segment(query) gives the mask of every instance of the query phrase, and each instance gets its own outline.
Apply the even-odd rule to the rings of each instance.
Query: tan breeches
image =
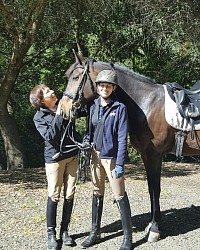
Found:
[[[115,176],[115,168],[116,160],[114,159],[99,159],[99,152],[94,149],[92,150],[91,163],[91,171],[92,177],[93,191],[95,195],[99,196],[103,196],[105,191],[105,179],[106,175],[107,175],[112,191],[114,195],[115,199],[121,199],[124,195],[125,191],[124,176],[121,176],[123,177],[117,179]]]
[[[56,163],[45,163],[45,167],[48,185],[48,196],[54,201],[59,201],[62,185],[65,187],[63,189],[64,193],[64,198],[67,199],[72,199],[74,196],[76,188],[77,173],[78,165],[78,155],[65,159]]]

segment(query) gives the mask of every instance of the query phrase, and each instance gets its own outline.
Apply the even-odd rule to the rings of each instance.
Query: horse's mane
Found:
[[[148,77],[133,71],[133,70],[130,69],[125,66],[117,65],[115,65],[116,69],[119,69],[117,70],[124,72],[122,73],[135,77],[133,78],[137,78],[137,80],[143,80],[141,81],[146,82],[152,84],[152,83],[155,84],[156,82],[156,81]]]
[[[123,65],[116,64],[100,61],[98,61],[92,58],[88,58],[84,60],[85,64],[87,64],[94,69],[94,63],[96,63],[100,65],[102,65],[102,67],[104,67],[108,68],[113,69],[113,68],[119,71],[123,74],[130,77],[135,79],[135,80],[144,82],[150,84],[155,84],[156,82],[156,81],[150,78],[139,73],[135,72],[127,67]],[[75,69],[78,64],[76,61],[68,70],[67,69],[66,75],[69,76],[71,72]]]
[[[107,67],[108,67],[112,68],[113,66],[114,65],[114,68],[119,71],[126,75],[130,75],[129,76],[134,78],[139,81],[145,82],[151,84],[155,84],[156,82],[156,81],[150,78],[136,72],[135,72],[127,67],[123,65],[121,65],[115,64],[99,61],[97,62],[99,63],[106,66]]]

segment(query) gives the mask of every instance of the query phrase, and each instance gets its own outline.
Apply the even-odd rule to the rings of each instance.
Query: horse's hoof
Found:
[[[148,242],[157,242],[160,238],[160,233],[158,232],[159,233],[155,232],[151,232],[150,230],[148,238]]]

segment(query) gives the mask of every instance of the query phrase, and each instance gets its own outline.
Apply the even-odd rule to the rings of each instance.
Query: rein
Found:
[[[90,158],[91,146],[89,145],[85,145],[84,143],[80,143],[75,140],[74,135],[74,129],[75,127],[74,120],[76,116],[78,110],[82,107],[84,96],[84,90],[87,80],[90,80],[89,81],[93,95],[95,92],[94,84],[88,72],[89,68],[89,60],[87,60],[85,64],[85,67],[75,67],[71,73],[70,75],[78,68],[84,69],[82,76],[78,84],[78,86],[76,92],[74,96],[71,94],[65,91],[62,96],[66,96],[73,100],[72,102],[72,106],[70,114],[70,118],[61,139],[60,144],[59,152],[55,154],[52,158],[55,160],[56,159],[63,153],[68,153],[73,151],[77,149],[77,147],[80,151],[79,152],[79,166],[78,175],[83,183],[86,179],[86,167]],[[62,147],[64,140],[66,136],[68,136],[74,144],[72,145],[67,145],[65,146],[66,150],[63,150]]]
[[[89,66],[89,61],[87,60],[85,64],[84,70],[81,78],[76,91],[75,96],[71,95],[70,93],[64,92],[63,95],[68,97],[73,100],[72,105],[72,109],[70,113],[70,117],[69,122],[62,136],[62,138],[60,144],[60,151],[51,158],[55,159],[58,158],[61,153],[67,153],[77,149],[78,148],[81,150],[86,150],[90,148],[88,147],[83,146],[83,144],[78,142],[74,139],[74,120],[76,116],[77,110],[81,108],[82,100],[84,97],[84,88],[87,81],[89,78],[89,80],[93,94],[95,92],[94,85],[92,81],[88,72]],[[66,145],[66,150],[64,152],[62,149],[63,142],[66,135],[69,137],[74,144],[72,145]],[[72,74],[74,70],[78,68],[78,67],[75,67],[71,73],[70,75]],[[71,135],[70,132],[70,126],[71,128]],[[72,147],[71,149],[67,149],[67,148]],[[79,68],[83,69],[83,67],[79,67]]]
[[[89,147],[85,147],[82,143],[77,142],[74,138],[74,119],[70,118],[69,122],[66,127],[61,139],[60,145],[59,152],[57,153],[52,157],[54,160],[60,156],[60,154],[64,153],[68,153],[73,151],[77,149],[77,148],[81,150],[85,150],[89,149]],[[62,150],[62,146],[66,135],[69,137],[74,144],[68,145],[65,146],[66,150]],[[70,127],[71,129],[71,135],[70,132]],[[66,149],[69,148],[70,148],[71,146],[71,149]]]
[[[77,149],[78,147],[79,151],[79,155],[78,153],[79,158],[78,165],[78,179],[83,183],[86,181],[87,177],[87,167],[89,166],[91,151],[91,146],[87,144],[77,142],[74,138],[74,119],[70,118],[69,122],[66,127],[61,139],[60,145],[59,152],[57,153],[53,156],[52,157],[54,160],[58,158],[62,153],[68,153],[73,151]],[[66,135],[69,137],[74,144],[68,145],[65,146],[66,150],[62,150],[62,146]],[[71,150],[66,148],[70,148],[71,146]],[[71,135],[70,132],[70,127],[71,129]]]

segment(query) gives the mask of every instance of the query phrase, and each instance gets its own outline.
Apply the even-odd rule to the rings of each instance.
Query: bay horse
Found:
[[[166,122],[165,115],[165,92],[162,84],[158,84],[153,80],[143,75],[136,73],[124,66],[115,65],[110,63],[84,58],[75,52],[76,61],[69,68],[66,72],[68,79],[68,83],[64,93],[65,97],[65,101],[63,107],[64,112],[74,107],[78,107],[87,103],[96,96],[96,86],[95,81],[96,77],[101,70],[115,68],[118,78],[118,86],[116,92],[117,96],[127,107],[129,123],[129,131],[130,141],[132,145],[141,155],[147,175],[148,188],[150,196],[151,208],[151,219],[146,229],[149,242],[154,242],[159,240],[160,236],[159,224],[161,219],[160,203],[159,201],[161,189],[161,183],[160,185],[162,160],[164,154],[172,152],[175,144],[175,136],[177,129],[171,126]],[[195,130],[193,140],[189,137],[189,132],[186,133],[186,137],[182,151],[182,155],[200,155],[199,138],[200,134],[200,130]]]

